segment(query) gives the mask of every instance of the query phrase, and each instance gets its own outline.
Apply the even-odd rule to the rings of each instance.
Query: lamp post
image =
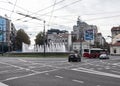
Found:
[[[44,39],[44,57],[45,55],[46,50],[45,47],[45,37],[46,39],[45,34],[45,25],[46,21],[45,20],[43,21],[44,25],[44,29],[43,33]]]
[[[83,37],[82,34],[83,36],[83,27],[81,26],[79,30],[79,34],[80,44],[80,55],[82,58],[82,48],[83,44],[82,46]]]
[[[113,37],[111,36],[106,36],[112,39],[111,40],[113,43]]]

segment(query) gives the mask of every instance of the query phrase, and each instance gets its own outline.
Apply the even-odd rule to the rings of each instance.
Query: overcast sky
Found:
[[[46,30],[52,28],[60,29],[64,30],[72,31],[73,29],[73,25],[76,25],[77,17],[80,16],[81,20],[91,25],[95,25],[98,27],[98,31],[102,33],[102,34],[106,39],[108,41],[111,39],[106,37],[109,35],[111,35],[111,28],[114,26],[119,26],[120,24],[120,0],[0,0],[0,15],[3,16],[7,15],[7,16],[14,24],[17,30],[21,28],[25,30],[28,34],[32,34],[31,37],[36,35],[39,31],[43,31],[43,21],[34,20],[23,16],[16,13],[21,13],[30,15],[46,21]]]

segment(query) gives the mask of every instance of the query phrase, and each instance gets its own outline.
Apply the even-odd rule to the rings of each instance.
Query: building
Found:
[[[120,26],[116,27],[112,27],[111,31],[112,35],[112,39],[113,38],[117,35],[120,34]]]
[[[120,55],[120,34],[116,35],[112,40],[112,42],[110,46],[110,54],[113,55]]]
[[[12,47],[13,48],[14,43],[14,39],[13,36],[14,38],[16,34],[16,30],[12,22],[10,22],[12,21],[8,19],[1,16],[0,17],[0,52],[4,52],[11,51]]]
[[[76,43],[75,43],[73,43],[77,41],[78,42],[79,42],[80,43],[77,43],[77,44],[81,45],[80,44],[81,41],[82,43],[85,42],[87,43],[84,43],[83,45],[82,47],[82,51],[87,48],[93,48],[91,47],[102,48],[99,46],[103,45],[104,45],[105,41],[106,42],[104,38],[101,33],[98,33],[98,30],[96,25],[90,25],[85,22],[81,21],[78,17],[77,21],[77,25],[74,25],[73,27],[73,31],[71,32],[72,38],[72,40],[73,44],[72,42],[73,49],[75,49],[74,46],[76,46]],[[79,45],[78,47],[79,51],[80,50],[80,46]],[[84,45],[85,44],[85,46],[88,46],[86,47],[84,47]],[[97,45],[98,43],[99,45],[98,47]]]
[[[91,43],[93,46],[95,44],[96,38],[98,31],[97,26],[93,25],[89,25],[85,22],[81,21],[78,17],[77,23],[78,24],[73,26],[73,31],[71,32],[72,36],[73,36],[77,39],[75,40],[84,40]],[[85,31],[87,31],[88,30],[93,30],[93,34],[94,38],[91,40],[85,40]]]
[[[47,37],[48,43],[61,43],[65,44],[66,50],[69,51],[71,46],[70,41],[71,43],[70,38],[71,38],[69,33],[67,32],[69,31],[63,30],[55,29],[51,29],[47,31]]]
[[[81,52],[83,56],[84,51],[90,49],[90,43],[85,41],[78,41],[80,40],[73,42],[72,47],[73,45],[73,50],[78,50],[79,51],[81,47],[82,51]],[[82,46],[81,43],[80,42],[82,42]]]
[[[102,47],[101,48],[103,47],[106,41],[105,39],[102,35],[102,33],[97,33],[96,40],[96,42],[99,44],[97,45]]]
[[[120,26],[116,27],[112,27],[111,30],[111,36],[108,37],[111,37],[111,41],[112,41],[110,45],[110,54],[113,55],[120,55]]]

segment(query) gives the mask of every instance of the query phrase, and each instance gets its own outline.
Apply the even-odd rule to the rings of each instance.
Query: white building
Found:
[[[75,41],[77,42],[73,42],[72,47],[73,45],[73,50],[78,50],[79,52],[81,48],[82,50],[82,56],[83,54],[86,49],[89,50],[90,48],[90,43],[85,41]]]
[[[57,43],[61,43],[65,44],[66,50],[69,51],[70,51],[71,47],[71,34],[68,33],[68,31],[63,31],[65,30],[61,31],[57,29],[50,29],[52,30],[48,30],[47,37],[47,38],[49,42],[50,44],[50,42]]]
[[[113,55],[120,55],[120,34],[116,35],[112,40],[112,42],[110,48],[110,54]]]

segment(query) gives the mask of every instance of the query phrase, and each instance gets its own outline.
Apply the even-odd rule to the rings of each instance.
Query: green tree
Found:
[[[22,29],[20,29],[17,31],[17,35],[15,39],[16,39],[16,49],[18,50],[22,50],[22,44],[23,42],[27,44],[30,44],[30,39],[26,32]]]
[[[46,38],[45,36],[44,38],[44,33],[43,32],[39,32],[36,37],[35,42],[36,45],[44,45],[44,41]]]

